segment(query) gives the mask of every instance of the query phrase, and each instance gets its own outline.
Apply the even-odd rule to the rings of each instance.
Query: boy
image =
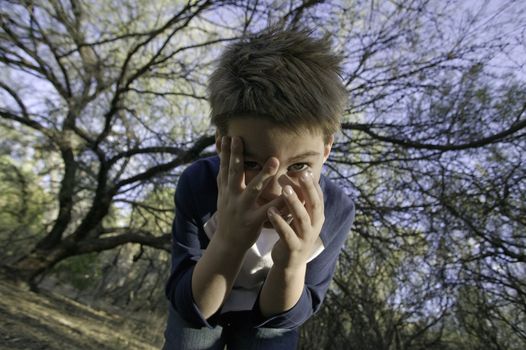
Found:
[[[247,37],[226,48],[208,84],[212,123],[216,126],[216,146],[219,156],[199,160],[186,169],[180,177],[175,195],[176,213],[173,230],[172,272],[166,287],[166,294],[171,304],[165,336],[165,349],[225,349],[281,349],[294,349],[297,345],[300,326],[319,309],[333,274],[339,253],[350,230],[354,215],[354,204],[344,193],[321,174],[322,165],[328,158],[346,101],[346,92],[339,76],[339,58],[331,53],[329,38],[315,39],[305,30],[280,30],[273,28]]]

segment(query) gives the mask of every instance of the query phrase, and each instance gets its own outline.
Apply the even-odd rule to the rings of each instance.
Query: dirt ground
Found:
[[[95,349],[99,350],[106,349],[159,349],[162,345],[162,320],[148,321],[132,320],[124,314],[120,315],[116,312],[97,310],[61,296],[50,293],[33,293],[4,280],[0,280],[0,350],[7,349],[13,350],[42,349],[75,349],[88,350]]]

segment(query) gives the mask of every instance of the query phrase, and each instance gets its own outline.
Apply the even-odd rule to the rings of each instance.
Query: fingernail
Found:
[[[301,178],[304,181],[308,181],[312,179],[313,177],[313,173],[309,170],[305,171],[307,172],[302,173]]]
[[[271,216],[275,215],[277,214],[277,210],[273,207],[270,207],[268,210],[268,215]]]
[[[221,142],[222,146],[227,146],[228,142],[228,138],[227,136],[223,136]]]
[[[275,161],[269,161],[267,164],[267,168],[269,171],[273,171],[276,167]]]
[[[288,186],[285,186],[283,190],[284,194],[288,196],[288,195],[292,195],[293,194],[293,190],[291,186],[287,185]]]

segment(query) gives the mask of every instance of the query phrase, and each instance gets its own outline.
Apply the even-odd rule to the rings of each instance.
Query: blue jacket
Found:
[[[217,210],[217,197],[218,193],[216,179],[219,168],[219,158],[215,156],[197,161],[184,170],[178,182],[175,197],[176,214],[173,226],[172,253],[172,271],[166,286],[166,295],[172,306],[184,319],[197,327],[212,327],[216,325],[241,327],[297,328],[312,316],[320,307],[334,273],[339,254],[350,231],[355,212],[353,202],[343,191],[322,174],[320,185],[324,195],[325,220],[320,235],[324,250],[315,258],[307,264],[305,284],[301,297],[293,308],[283,313],[266,318],[260,313],[258,299],[251,310],[241,311],[231,311],[224,313],[219,310],[208,319],[204,319],[193,299],[191,284],[193,269],[209,243],[209,239],[204,230],[203,226]]]

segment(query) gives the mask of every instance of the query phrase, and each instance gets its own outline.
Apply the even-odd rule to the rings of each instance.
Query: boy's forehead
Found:
[[[321,132],[317,133],[305,128],[299,128],[294,131],[269,122],[263,119],[251,118],[244,118],[231,120],[228,127],[230,136],[240,136],[243,140],[245,156],[258,158],[281,155],[288,158],[302,155],[305,156],[312,156],[321,154],[320,146],[322,148],[324,143],[324,139]]]
[[[299,138],[308,137],[315,138],[323,135],[321,127],[316,127],[298,126],[293,128],[293,129],[273,122],[263,118],[248,116],[249,117],[232,118],[228,123],[228,134],[236,133],[240,133],[261,135],[261,132],[271,133],[273,135],[280,138],[287,139],[301,137]]]
[[[310,149],[300,147],[296,148],[286,148],[270,150],[266,150],[264,146],[262,149],[258,149],[256,144],[254,150],[245,143],[244,154],[245,157],[254,158],[256,159],[261,158],[265,158],[276,155],[283,154],[287,155],[289,159],[303,158],[320,156],[321,152],[308,148]]]

